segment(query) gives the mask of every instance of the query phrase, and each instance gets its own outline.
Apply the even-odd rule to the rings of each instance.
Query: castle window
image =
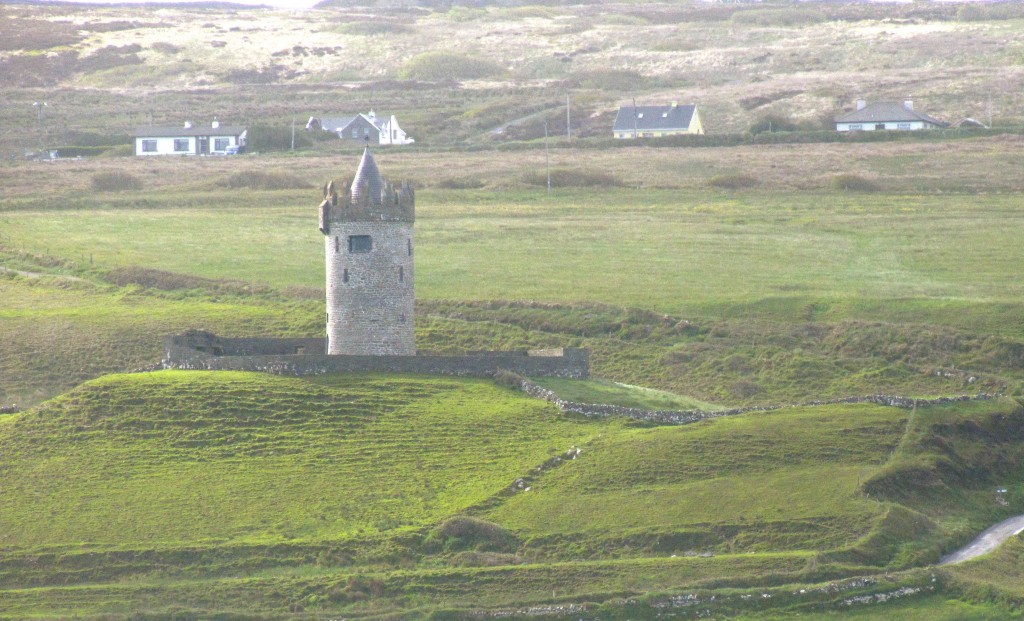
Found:
[[[407,238],[407,247],[408,255],[412,257],[412,251],[411,238]]]
[[[401,313],[399,318],[399,322],[401,323],[405,323],[406,321],[406,315],[403,313]]]
[[[334,239],[334,249],[337,254],[340,250],[340,238],[336,236]]]
[[[399,275],[399,282],[404,282],[404,268],[401,266],[399,266],[398,277]]]
[[[342,279],[344,283],[348,283],[349,281],[349,275],[348,270],[346,267],[343,271]]]
[[[353,235],[348,237],[348,247],[349,253],[369,253],[372,249],[372,241],[370,235]]]

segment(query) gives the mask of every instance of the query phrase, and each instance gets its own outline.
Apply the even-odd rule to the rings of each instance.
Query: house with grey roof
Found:
[[[704,134],[704,130],[695,104],[680,105],[673,101],[669,106],[638,106],[632,105],[619,107],[613,126],[613,136],[618,139],[652,138],[684,134]]]
[[[223,155],[236,153],[245,147],[247,139],[247,128],[243,126],[221,125],[215,118],[209,126],[194,126],[189,121],[180,126],[152,126],[137,128],[134,133],[135,145],[135,154],[139,156],[164,155]]]
[[[858,99],[855,105],[855,110],[836,117],[836,131],[842,131],[921,130],[948,127],[948,124],[924,113],[915,110],[913,100],[907,99],[903,103],[895,102],[877,102],[869,104],[864,99]]]
[[[394,115],[387,117],[378,117],[373,110],[366,114],[331,117],[310,117],[306,126],[306,130],[324,130],[336,133],[342,140],[357,142],[361,144],[398,145],[406,145],[414,142],[399,125],[397,119]]]

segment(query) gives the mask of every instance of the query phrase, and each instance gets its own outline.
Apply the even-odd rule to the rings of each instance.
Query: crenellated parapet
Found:
[[[355,175],[351,178],[340,183],[333,180],[324,185],[324,199],[320,206],[320,231],[326,235],[330,234],[331,223],[368,222],[415,222],[415,195],[412,185],[407,181],[396,184],[384,179],[380,174],[373,159],[367,149]]]

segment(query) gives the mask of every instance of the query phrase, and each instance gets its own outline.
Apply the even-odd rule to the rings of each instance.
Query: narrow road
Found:
[[[966,546],[940,559],[939,565],[954,564],[980,556],[992,551],[1008,539],[1024,531],[1024,514],[1003,521],[987,529]]]

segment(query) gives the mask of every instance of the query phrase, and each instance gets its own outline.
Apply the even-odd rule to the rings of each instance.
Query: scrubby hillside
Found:
[[[970,447],[980,432],[1019,425],[1024,410],[1013,400],[909,410],[865,405],[828,406],[749,414],[678,427],[639,427],[623,419],[589,420],[561,415],[553,406],[484,380],[365,375],[291,378],[239,373],[162,372],[104,377],[24,413],[0,417],[0,505],[0,618],[143,615],[274,619],[391,613],[420,617],[441,609],[488,608],[556,603],[553,613],[587,600],[609,611],[625,610],[627,595],[646,607],[659,606],[664,594],[719,587],[776,589],[782,585],[904,569],[931,562],[983,523],[1022,507],[1021,453],[1011,436],[997,442],[999,461]],[[958,508],[941,504],[935,483],[916,477],[897,487],[880,484],[911,461],[923,472],[945,473],[949,458],[961,464],[962,477],[942,479]],[[825,611],[838,604],[835,593],[878,589],[871,581],[785,603]],[[986,501],[995,480],[1011,488],[1004,507]],[[915,584],[919,576],[911,570],[891,584]]]

